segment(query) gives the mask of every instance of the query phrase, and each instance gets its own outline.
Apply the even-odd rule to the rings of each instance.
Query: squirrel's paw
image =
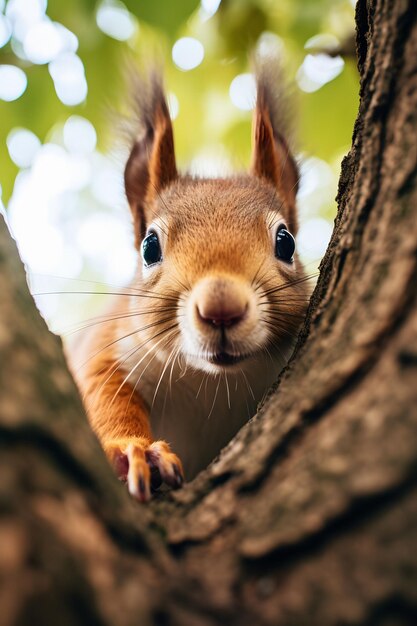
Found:
[[[107,455],[116,472],[119,479],[127,482],[129,493],[141,502],[149,501],[151,497],[151,487],[156,488],[163,482],[175,489],[180,487],[184,481],[182,465],[180,459],[171,450],[168,444],[162,440],[151,443],[146,439],[133,437],[114,440],[106,443],[104,447]]]

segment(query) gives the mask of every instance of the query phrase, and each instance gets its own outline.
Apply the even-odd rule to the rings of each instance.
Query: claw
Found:
[[[145,482],[143,477],[141,476],[140,475],[138,483],[139,491],[139,499],[142,501],[147,501],[147,491]]]
[[[146,454],[146,458],[151,465],[158,468],[162,481],[172,488],[177,489],[183,484],[184,480],[181,462],[177,456],[172,452],[168,444],[163,441],[159,441],[152,443]]]
[[[141,502],[148,502],[151,498],[149,478],[142,475],[137,476],[134,471],[129,471],[128,480],[128,489],[130,494],[136,499]]]
[[[140,501],[143,502],[149,501],[151,496],[150,491],[150,470],[145,458],[145,453],[143,448],[131,442],[126,449],[126,453],[128,457],[129,464],[128,479],[128,488],[131,495]]]
[[[168,444],[164,441],[158,441],[151,444],[145,438],[131,438],[114,440],[106,443],[105,450],[109,459],[112,464],[119,479],[127,482],[129,493],[140,502],[146,502],[150,500],[152,491],[156,491],[163,481],[174,490],[182,486],[184,479],[181,461],[171,450]]]
[[[176,480],[176,484],[175,487],[177,488],[181,487],[184,481],[184,479],[181,471],[177,464],[173,464],[173,468]]]

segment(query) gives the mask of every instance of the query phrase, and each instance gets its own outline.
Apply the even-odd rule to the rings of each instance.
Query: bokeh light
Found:
[[[32,132],[23,128],[14,128],[9,134],[7,138],[7,145],[10,157],[17,166],[21,168],[27,168],[32,164],[37,153],[41,145],[39,138]]]
[[[181,69],[185,71],[192,70],[202,63],[204,56],[204,48],[201,42],[194,38],[190,37],[184,37],[176,41],[172,49],[172,57],[175,64]]]
[[[305,50],[334,52],[340,48],[340,42],[338,38],[333,34],[327,33],[320,33],[308,39],[304,46]]]
[[[125,41],[131,38],[135,33],[137,26],[135,19],[123,3],[115,0],[104,0],[100,5],[97,11],[96,18],[97,24],[101,31],[108,36],[120,41]]]
[[[18,99],[25,92],[27,85],[27,78],[25,72],[21,69],[13,65],[3,64],[5,65],[0,65],[0,99],[10,102]]]
[[[275,59],[279,59],[282,64],[285,57],[285,45],[283,39],[274,33],[268,32],[264,32],[260,37],[257,44],[256,51],[258,58]]]
[[[88,87],[85,75],[84,67],[80,57],[73,53],[67,53],[59,56],[49,64],[49,71],[54,82],[54,86],[58,97],[63,103],[69,106],[74,106],[84,101],[87,97]]]
[[[13,35],[16,39],[22,42],[24,39],[30,27],[44,18],[47,6],[47,0],[8,0],[5,11],[5,13],[12,23]]]
[[[5,220],[7,224],[8,222],[8,217],[6,211],[6,209],[3,203],[2,196],[2,188],[0,184],[0,214]]]
[[[320,53],[315,55],[307,54],[297,73],[297,81],[299,86],[303,91],[311,93],[319,89],[324,85],[332,80],[342,72],[344,67],[344,61],[340,55],[333,57],[327,54]]]
[[[94,127],[89,120],[77,115],[72,115],[67,120],[63,128],[63,136],[64,144],[68,151],[72,153],[84,154],[93,152],[95,150],[97,139],[97,135]]]
[[[229,91],[230,97],[234,105],[238,108],[245,111],[249,111],[254,108],[256,99],[256,84],[254,76],[248,72],[244,74],[241,74],[235,77],[231,83]]]
[[[220,5],[221,1],[222,0],[201,0],[201,5],[203,10],[206,14],[208,17],[212,17],[217,11]]]
[[[73,33],[60,24],[45,19],[34,23],[29,27],[23,41],[23,51],[26,58],[31,62],[37,64],[44,64],[54,60],[61,54],[65,52],[75,52],[78,47],[78,39]]]
[[[5,16],[0,14],[0,48],[4,46],[9,40],[11,36],[12,30],[11,24],[9,20]]]
[[[62,51],[62,41],[59,33],[54,24],[48,21],[43,21],[36,23],[28,29],[23,42],[23,49],[26,56],[32,63],[41,64],[47,63],[54,59]]]

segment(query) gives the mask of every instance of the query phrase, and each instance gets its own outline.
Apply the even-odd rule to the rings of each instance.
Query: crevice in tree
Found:
[[[368,39],[369,23],[367,6],[365,2],[358,2],[356,5],[355,15],[356,25],[356,48],[358,61],[358,67],[360,74],[362,74],[366,60],[368,48]]]
[[[5,446],[8,448],[15,445],[24,446],[28,446],[36,450],[42,450],[42,454],[44,454],[51,458],[54,464],[62,469],[66,475],[70,476],[77,484],[87,490],[95,491],[95,482],[82,464],[78,463],[76,459],[72,456],[68,449],[47,430],[34,425],[25,424],[24,426],[10,428],[0,425],[0,446]]]
[[[394,593],[380,602],[370,607],[369,611],[364,623],[368,626],[390,626],[391,624],[397,626],[414,626],[417,622],[417,604],[411,602],[405,597],[397,593]]]
[[[304,560],[309,556],[322,551],[324,547],[335,540],[341,535],[346,535],[360,526],[370,522],[374,519],[380,517],[384,510],[398,503],[410,494],[417,496],[417,464],[415,464],[401,483],[385,489],[379,493],[370,494],[360,498],[353,499],[348,507],[343,510],[341,514],[326,521],[325,525],[316,532],[309,534],[292,544],[281,545],[265,554],[254,555],[242,554],[247,566],[252,572],[259,571],[266,572],[269,566],[276,570],[285,568],[289,564],[294,565],[298,562]]]
[[[230,529],[233,533],[236,527],[236,520],[237,516],[234,515],[233,517],[222,520],[215,530],[207,534],[207,536],[203,539],[195,539],[189,538],[178,541],[171,540],[169,532],[166,537],[167,545],[169,548],[170,554],[178,561],[183,560],[187,553],[197,546],[201,546],[203,543],[215,541],[216,537],[220,536],[226,531]],[[183,523],[187,523],[186,518]]]
[[[417,367],[417,350],[414,352],[408,349],[401,350],[398,356],[399,363],[400,363],[402,367],[406,368],[413,367]]]
[[[403,182],[401,186],[398,191],[399,198],[409,195],[416,185],[417,169],[413,169],[408,175]],[[416,250],[417,253],[417,247]]]

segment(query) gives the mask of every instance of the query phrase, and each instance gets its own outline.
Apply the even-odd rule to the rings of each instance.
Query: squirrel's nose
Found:
[[[194,301],[195,313],[198,319],[208,325],[222,328],[236,326],[247,316],[249,308],[249,294],[246,285],[242,282],[232,278],[226,277],[206,277],[199,281],[194,290],[193,296]]]
[[[221,326],[230,327],[239,323],[244,317],[246,312],[247,306],[242,307],[218,306],[206,306],[200,304],[196,306],[198,314],[201,320],[209,324],[216,326]]]
[[[247,301],[238,290],[230,288],[231,289],[216,289],[214,293],[209,290],[202,294],[196,303],[197,314],[202,321],[208,324],[216,326],[230,327],[238,324],[245,316],[247,311],[248,305]]]

